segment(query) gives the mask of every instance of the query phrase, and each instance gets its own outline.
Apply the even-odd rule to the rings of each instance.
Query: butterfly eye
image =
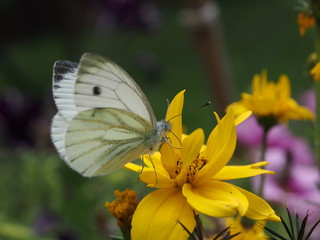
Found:
[[[102,91],[100,87],[96,86],[94,87],[93,88],[93,93],[95,96],[100,95]]]

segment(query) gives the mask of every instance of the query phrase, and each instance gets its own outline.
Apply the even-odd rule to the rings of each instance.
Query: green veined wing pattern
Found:
[[[90,176],[103,175],[111,172],[123,166],[132,159],[137,158],[142,154],[150,152],[150,150],[146,144],[148,138],[151,134],[153,127],[150,122],[140,116],[126,110],[111,108],[98,108],[86,110],[76,115],[72,120],[66,133],[66,140],[65,144],[66,148],[67,162],[72,168],[86,176]]]

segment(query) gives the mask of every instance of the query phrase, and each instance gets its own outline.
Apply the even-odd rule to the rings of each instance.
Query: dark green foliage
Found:
[[[305,216],[300,223],[300,219],[298,213],[297,215],[296,213],[294,217],[292,217],[289,210],[287,209],[288,220],[286,222],[281,216],[281,222],[290,240],[308,240],[312,234],[315,228],[317,227],[320,222],[320,220],[313,224],[311,228],[309,230],[307,227],[308,217],[309,219],[310,214],[307,212]],[[286,240],[288,239],[281,234],[283,233],[279,233],[267,227],[264,228],[271,234],[277,238],[271,237],[270,238],[270,239],[279,240]]]

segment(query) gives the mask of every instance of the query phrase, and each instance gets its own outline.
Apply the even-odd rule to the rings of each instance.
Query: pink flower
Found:
[[[300,98],[300,102],[305,106],[314,112],[315,112],[316,101],[315,100],[315,91],[313,88],[303,93]]]
[[[264,192],[264,197],[266,200],[284,204],[290,209],[294,211],[299,212],[302,217],[308,209],[312,214],[310,218],[318,219],[320,212],[320,191],[317,186],[320,182],[319,173],[315,163],[315,159],[310,147],[305,139],[293,135],[285,125],[278,125],[270,129],[268,134],[266,155],[264,160],[270,163],[268,169],[276,172],[276,174],[266,176]],[[260,146],[262,142],[262,129],[257,122],[254,116],[252,116],[237,127],[237,131],[239,143],[249,148],[249,158],[254,162],[260,161]],[[257,190],[261,178],[253,178],[253,185]]]

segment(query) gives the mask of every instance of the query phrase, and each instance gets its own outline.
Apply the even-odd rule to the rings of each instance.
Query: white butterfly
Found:
[[[157,122],[149,102],[140,88],[130,76],[120,67],[111,61],[95,54],[87,53],[82,56],[79,64],[64,60],[55,62],[53,70],[53,95],[58,112],[53,119],[51,129],[51,136],[53,143],[60,155],[71,168],[85,176],[95,176],[108,174],[123,166],[127,163],[136,159],[141,155],[157,150],[165,140],[165,135],[171,128],[171,123],[164,120]]]

